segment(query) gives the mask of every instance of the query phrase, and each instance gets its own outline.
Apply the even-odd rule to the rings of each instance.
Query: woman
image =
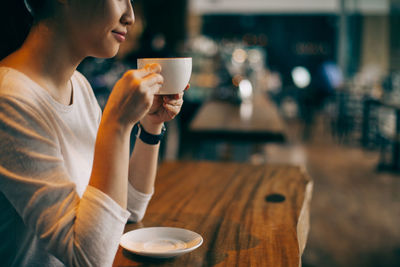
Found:
[[[126,72],[113,89],[102,115],[91,88],[86,79],[75,69],[84,58],[90,56],[106,58],[114,56],[125,37],[127,30],[135,21],[130,0],[26,0],[25,4],[33,17],[33,25],[21,47],[0,61],[0,224],[0,255],[3,266],[111,266],[127,219],[138,221],[143,215],[153,191],[157,162],[159,141],[162,137],[163,123],[174,118],[180,111],[183,94],[165,97],[154,95],[163,82],[159,65],[152,65],[145,68]],[[137,141],[130,157],[129,152],[130,134],[133,126],[139,122],[143,133]]]

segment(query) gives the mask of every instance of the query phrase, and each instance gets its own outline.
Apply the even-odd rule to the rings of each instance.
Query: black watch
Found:
[[[154,135],[147,132],[140,123],[139,121],[137,124],[136,123],[138,129],[137,130],[136,137],[140,138],[141,141],[147,144],[152,145],[156,145],[160,143],[160,142],[163,138],[166,131],[166,128],[164,124],[162,126],[161,133],[157,135]]]

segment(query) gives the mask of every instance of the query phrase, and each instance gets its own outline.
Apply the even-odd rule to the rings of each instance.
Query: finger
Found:
[[[162,76],[159,74],[155,73],[145,77],[142,81],[142,83],[143,85],[151,87],[157,84],[161,86],[163,84],[164,80]]]
[[[136,78],[143,78],[149,75],[156,73],[160,73],[161,71],[161,67],[159,64],[153,63],[155,64],[147,64],[144,68],[140,69],[134,70],[133,74],[134,74]]]
[[[163,107],[168,111],[168,110],[171,111],[177,110],[178,112],[181,108],[181,105],[174,105],[166,103],[163,103]]]
[[[154,96],[158,96],[156,94],[158,93],[162,86],[161,84],[156,84],[150,87],[150,91]]]
[[[164,103],[163,105],[166,111],[171,118],[175,117],[180,111],[181,110],[181,106],[177,106],[171,105]]]
[[[145,86],[144,89],[143,93],[148,92],[146,93],[150,93],[153,97],[153,98],[157,96],[157,91],[158,93],[162,85],[158,84],[155,84],[151,86]],[[159,102],[162,103],[162,101]]]
[[[171,100],[171,99],[166,101],[164,98],[164,103],[175,106],[181,106],[183,103],[183,99]]]
[[[168,95],[164,95],[163,97],[164,101],[167,101],[172,99],[176,99],[176,95],[178,94],[170,94]]]
[[[164,97],[164,101],[167,101],[171,99],[179,99],[183,98],[184,93],[182,92],[183,93],[169,95],[165,95]]]

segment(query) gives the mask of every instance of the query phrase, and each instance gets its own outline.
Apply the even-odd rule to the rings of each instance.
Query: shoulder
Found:
[[[4,67],[0,67],[0,96],[16,96],[22,97],[26,96],[30,97],[30,92],[32,92],[31,88],[36,86],[36,84],[26,76],[22,73],[18,71],[11,68]]]
[[[0,103],[8,105],[18,106],[20,110],[26,109],[27,112],[31,112],[41,106],[45,102],[42,99],[39,86],[26,76],[22,73],[16,70],[9,68],[4,67],[0,67]]]
[[[75,79],[81,86],[86,87],[87,87],[91,88],[90,84],[86,78],[82,73],[77,70],[76,69],[73,75],[73,79]]]
[[[97,101],[95,97],[95,95],[91,86],[89,82],[85,76],[80,72],[79,71],[75,71],[72,77],[72,78],[74,82],[74,91],[78,90],[79,91],[80,91],[84,98],[90,101],[91,102],[93,101],[97,103]]]
[[[72,78],[75,82],[75,86],[76,84],[82,92],[89,93],[89,94],[94,96],[94,93],[91,85],[86,77],[80,72],[76,70],[73,75]]]
[[[93,115],[96,121],[100,121],[102,112],[94,92],[89,82],[83,74],[76,70],[72,78],[73,82],[73,86],[74,96],[75,105],[79,107],[85,113],[89,113]]]
[[[18,71],[8,68],[0,67],[0,135],[1,139],[0,146],[12,139],[15,144],[17,142],[26,144],[23,140],[43,139],[44,136],[48,140],[55,140],[54,128],[52,127],[47,110],[49,110],[44,97],[37,85],[26,76]]]

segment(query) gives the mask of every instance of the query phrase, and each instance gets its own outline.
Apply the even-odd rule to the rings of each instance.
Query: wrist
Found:
[[[140,120],[140,123],[142,126],[146,131],[147,132],[154,135],[159,135],[162,131],[164,124],[162,123],[153,123],[147,119],[145,118],[144,118]]]
[[[162,125],[161,132],[158,134],[153,134],[148,132],[139,121],[135,127],[134,132],[137,138],[138,138],[144,143],[150,145],[158,145],[163,138],[166,130],[166,129],[163,123]]]
[[[114,133],[119,135],[120,136],[129,136],[132,129],[134,125],[133,124],[131,125],[121,123],[116,120],[111,118],[108,116],[103,116],[100,123],[99,127],[99,131],[101,129],[106,130],[109,132],[114,132]]]

